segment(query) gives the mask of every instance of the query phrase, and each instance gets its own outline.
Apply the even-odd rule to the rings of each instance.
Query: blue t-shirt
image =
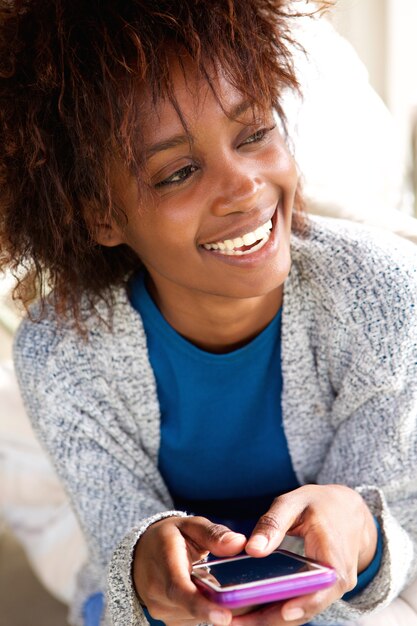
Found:
[[[177,333],[163,317],[150,296],[145,285],[143,274],[139,274],[132,283],[131,299],[133,305],[141,314],[147,339],[150,361],[155,375],[161,414],[161,438],[159,456],[159,468],[177,507],[213,518],[226,520],[237,530],[239,520],[254,521],[267,510],[275,496],[299,487],[292,465],[282,424],[281,405],[282,377],[281,373],[280,338],[281,315],[280,311],[263,331],[244,347],[225,354],[213,354],[200,349]]]

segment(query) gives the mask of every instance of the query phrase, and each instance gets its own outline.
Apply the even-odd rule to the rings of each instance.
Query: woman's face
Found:
[[[151,192],[139,198],[134,181],[119,190],[128,220],[119,240],[129,245],[138,255],[148,271],[159,298],[163,300],[168,289],[177,296],[196,298],[209,295],[236,298],[248,298],[260,296],[280,287],[288,275],[290,264],[289,242],[292,210],[297,182],[296,169],[274,120],[272,111],[256,113],[222,75],[215,80],[216,97],[206,82],[196,78],[191,66],[185,79],[181,69],[174,67],[173,74],[174,93],[187,128],[188,135],[172,103],[161,101],[156,108],[149,104],[144,135],[146,155],[146,176]]]

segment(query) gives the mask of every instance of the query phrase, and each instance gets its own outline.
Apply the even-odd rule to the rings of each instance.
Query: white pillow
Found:
[[[325,18],[310,17],[296,21],[295,38],[302,44],[307,54],[295,49],[296,65],[303,95],[302,99],[291,93],[286,94],[284,106],[287,117],[292,148],[300,171],[308,210],[314,213],[353,220],[387,228],[417,242],[417,220],[401,211],[403,191],[404,163],[393,118],[369,83],[367,71],[351,45],[338,34]]]

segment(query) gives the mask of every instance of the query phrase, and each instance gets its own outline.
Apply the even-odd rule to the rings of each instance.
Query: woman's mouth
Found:
[[[267,222],[257,228],[253,231],[246,233],[241,236],[231,239],[203,244],[203,247],[207,250],[215,250],[217,253],[229,256],[237,256],[248,255],[261,249],[268,241],[270,237],[273,225],[271,218]]]

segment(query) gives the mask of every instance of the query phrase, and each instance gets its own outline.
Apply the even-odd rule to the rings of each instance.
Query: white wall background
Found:
[[[402,151],[409,175],[409,188],[417,189],[417,177],[412,170],[414,166],[411,138],[417,117],[417,0],[337,0],[329,16],[336,29],[352,43],[368,70],[370,81],[393,114],[398,130]],[[409,206],[412,202],[410,193]]]

